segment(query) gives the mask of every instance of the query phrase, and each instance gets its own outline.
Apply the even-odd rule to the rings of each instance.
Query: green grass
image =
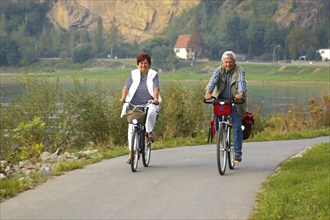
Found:
[[[251,219],[270,219],[274,220],[281,219],[329,219],[330,213],[330,159],[330,142],[317,145],[308,151],[301,157],[294,158],[283,163],[279,172],[269,177],[263,185],[262,190],[257,196],[257,203],[255,211],[252,215]]]
[[[246,76],[247,80],[260,81],[265,81],[286,82],[284,81],[293,82],[291,81],[308,82],[329,83],[330,75],[330,70],[329,66],[305,66],[283,65],[266,65],[246,64],[241,65],[245,68],[246,72]]]
[[[247,139],[246,142],[265,141],[285,140],[300,139],[304,139],[322,136],[329,136],[330,134],[330,128],[325,127],[327,128],[322,128],[317,130],[313,130],[300,132],[292,132],[284,134],[283,132],[263,132],[259,134],[255,134],[253,138]]]
[[[65,60],[49,60],[41,61],[30,66],[22,68],[2,68],[1,72],[8,72],[21,73],[25,71],[29,74],[41,77],[58,78],[70,78],[101,79],[122,80],[126,80],[130,71],[136,67],[134,58],[129,60],[109,60],[103,61],[91,60],[83,64],[73,64]],[[293,81],[305,83],[320,83],[329,84],[330,78],[330,70],[329,65],[320,66],[314,65],[273,64],[259,63],[260,64],[248,63],[239,63],[246,71],[246,77],[247,81],[262,82],[292,82]],[[163,72],[160,75],[160,80],[168,81],[172,80],[199,81],[208,81],[214,69],[220,65],[220,61],[212,61],[208,62],[197,63],[192,67],[189,62],[181,62],[177,65],[178,67],[175,71]],[[158,68],[153,66],[151,67],[158,70]]]

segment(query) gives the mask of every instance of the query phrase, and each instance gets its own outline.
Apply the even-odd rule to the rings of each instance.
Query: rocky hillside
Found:
[[[93,29],[97,23],[97,17],[101,16],[105,30],[109,29],[111,22],[115,19],[117,25],[123,36],[125,36],[128,42],[137,41],[141,41],[149,38],[162,31],[165,26],[169,24],[174,16],[180,15],[183,11],[199,4],[200,0],[146,0],[92,0],[57,0],[54,4],[49,16],[50,19],[55,26],[65,29]]]
[[[292,22],[296,26],[305,27],[309,27],[307,28],[313,29],[318,26],[320,21],[329,20],[330,5],[330,1],[326,0],[279,0],[279,5],[277,10],[273,17],[276,23],[288,27]]]
[[[201,0],[58,0],[54,0],[51,12],[49,13],[49,17],[52,23],[56,26],[67,30],[72,29],[86,29],[91,30],[97,25],[97,17],[101,16],[105,30],[109,29],[111,22],[115,19],[117,25],[122,34],[129,43],[135,40],[139,42],[150,38],[156,34],[161,32],[173,19],[173,17],[181,15],[184,11],[199,4]],[[312,28],[317,27],[320,21],[329,20],[330,1],[326,0],[280,0],[270,3],[276,5],[272,8],[268,8],[269,2],[266,4],[249,0],[234,1],[230,0],[223,0],[217,16],[221,17],[231,11],[235,10],[240,14],[263,13],[271,10],[275,12],[269,17],[265,18],[274,20],[280,26],[288,27],[291,23],[297,26]],[[256,7],[262,8],[256,10]]]

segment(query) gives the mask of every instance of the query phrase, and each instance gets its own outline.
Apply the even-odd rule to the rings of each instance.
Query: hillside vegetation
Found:
[[[37,58],[54,57],[70,58],[74,62],[83,63],[92,58],[118,57],[123,58],[134,57],[141,52],[151,53],[155,64],[164,70],[168,70],[176,66],[178,61],[174,53],[173,48],[180,34],[192,34],[200,37],[198,42],[193,42],[192,47],[196,52],[196,56],[213,60],[218,60],[223,51],[232,50],[248,60],[295,60],[304,55],[310,60],[319,60],[320,58],[316,52],[319,48],[329,48],[329,18],[330,2],[326,0],[287,0],[271,1],[249,0],[204,0],[174,17],[170,12],[171,18],[164,26],[164,30],[143,41],[138,38],[134,41],[129,41],[127,33],[121,30],[122,26],[135,26],[136,20],[130,19],[123,19],[124,13],[116,13],[117,18],[106,19],[100,15],[95,4],[103,1],[83,1],[87,4],[82,5],[82,1],[45,1],[29,0],[21,1],[1,0],[1,30],[0,34],[1,50],[1,65],[18,66],[26,65],[35,62]],[[69,4],[67,12],[72,16],[65,17],[70,24],[70,18],[78,19],[67,29],[60,29],[50,23],[48,14],[55,8],[65,3]],[[84,23],[92,11],[94,16],[88,26]],[[115,1],[107,1],[104,8],[113,6]],[[274,55],[273,49],[278,45],[280,46]],[[181,4],[185,0],[179,0],[176,6]],[[155,24],[150,23],[144,31]],[[125,20],[125,25],[119,22]],[[142,6],[136,3],[136,7]],[[157,7],[155,11],[161,11]],[[78,10],[83,8],[83,12]]]

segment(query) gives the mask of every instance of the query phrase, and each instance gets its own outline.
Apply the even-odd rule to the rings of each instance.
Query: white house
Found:
[[[316,52],[319,52],[322,58],[322,61],[330,61],[330,49],[320,49]]]
[[[191,39],[192,35],[179,35],[179,36],[176,43],[174,47],[174,51],[177,57],[181,58],[179,59],[190,60],[194,60],[195,53],[194,49],[189,47],[189,43]]]

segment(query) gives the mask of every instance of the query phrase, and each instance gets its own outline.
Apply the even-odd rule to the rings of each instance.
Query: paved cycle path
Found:
[[[220,176],[217,170],[215,151],[215,145],[205,145],[152,151],[150,167],[146,168],[139,162],[138,172],[132,173],[126,162],[127,157],[125,156],[103,161],[49,180],[36,188],[22,193],[15,197],[0,203],[0,219],[94,219],[230,219],[247,219],[252,211],[257,193],[260,189],[262,183],[274,170],[280,163],[309,146],[322,142],[330,142],[330,136],[313,139],[244,143],[243,156],[243,161],[236,165],[235,170],[227,170],[226,175]]]

